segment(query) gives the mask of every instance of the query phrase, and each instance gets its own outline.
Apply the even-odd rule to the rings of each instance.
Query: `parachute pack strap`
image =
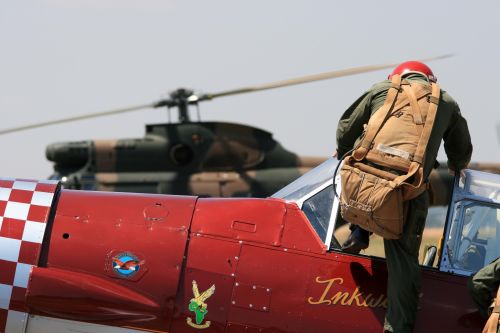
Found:
[[[403,89],[409,101],[412,112],[413,118],[416,125],[423,125],[422,115],[421,110],[414,92],[411,86],[407,85],[402,85]]]
[[[383,125],[385,121],[388,117],[395,104],[398,95],[401,90],[401,79],[400,75],[394,75],[392,78],[392,82],[391,86],[388,91],[385,101],[383,105],[377,112],[381,112],[384,117],[378,117],[379,121],[371,124],[368,128],[361,142],[359,147],[353,152],[353,156],[355,160],[360,161],[365,158],[367,153],[370,148],[375,137]]]
[[[425,151],[431,134],[434,123],[439,101],[440,95],[440,87],[436,83],[432,83],[432,95],[428,98],[429,102],[429,108],[428,110],[425,124],[417,146],[413,160],[423,165],[423,160]]]
[[[410,178],[416,174],[419,168],[420,164],[416,163],[417,162],[412,162],[408,170],[407,174],[402,175],[395,178],[394,181],[395,185],[398,186],[405,182]],[[420,186],[423,180],[419,180],[419,184],[416,186]]]
[[[415,84],[412,84],[412,88],[415,88],[415,91],[414,91],[417,101],[424,97],[425,96],[429,96],[430,99],[430,93],[431,93],[429,89],[422,85],[413,83]],[[406,106],[409,104],[409,100],[406,98],[400,97],[402,98],[398,98],[398,100],[395,105],[393,109],[393,112],[397,111]],[[403,95],[401,96],[405,96],[407,95]]]
[[[352,163],[352,167],[353,166],[364,172],[372,174],[384,179],[393,181],[397,177],[397,175],[371,166],[360,162],[356,162]]]
[[[428,189],[428,186],[424,186],[424,179],[423,170],[420,164],[416,162],[411,162],[410,166],[407,174],[399,176],[393,181],[395,187],[403,187],[403,201],[411,200],[421,194]],[[412,176],[413,178],[410,183],[407,182]]]

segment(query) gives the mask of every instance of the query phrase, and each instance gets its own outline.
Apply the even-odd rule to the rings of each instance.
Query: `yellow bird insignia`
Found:
[[[193,297],[190,301],[189,310],[195,313],[195,319],[196,323],[193,322],[191,318],[187,318],[187,323],[191,326],[195,328],[201,329],[209,327],[211,323],[208,321],[203,324],[202,323],[208,311],[205,301],[212,296],[215,292],[215,285],[213,285],[209,288],[200,294],[197,283],[194,279],[192,282]]]

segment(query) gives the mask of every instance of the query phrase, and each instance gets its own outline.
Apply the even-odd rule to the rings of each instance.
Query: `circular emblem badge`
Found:
[[[130,278],[137,274],[141,268],[144,263],[144,260],[139,260],[137,256],[129,252],[124,252],[118,254],[112,258],[112,268],[114,273],[121,277]]]

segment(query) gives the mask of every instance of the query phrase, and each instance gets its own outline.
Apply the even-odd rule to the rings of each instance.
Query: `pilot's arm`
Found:
[[[470,161],[472,152],[472,146],[471,139],[466,121],[461,114],[458,104],[454,101],[452,99],[449,106],[453,108],[452,117],[443,138],[445,151],[448,158],[448,168],[454,171],[458,171],[464,169]]]
[[[336,134],[337,146],[337,158],[340,159],[349,151],[354,147],[356,141],[361,135],[364,129],[363,125],[367,123],[371,114],[370,106],[372,97],[370,92],[366,92],[356,100],[344,113],[338,123]]]

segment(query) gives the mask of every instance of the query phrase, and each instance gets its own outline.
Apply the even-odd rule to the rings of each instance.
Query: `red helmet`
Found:
[[[392,79],[392,76],[396,74],[403,75],[410,73],[417,73],[425,75],[431,82],[436,82],[437,80],[432,71],[428,66],[421,62],[417,61],[407,61],[398,65],[389,76],[388,79]]]

